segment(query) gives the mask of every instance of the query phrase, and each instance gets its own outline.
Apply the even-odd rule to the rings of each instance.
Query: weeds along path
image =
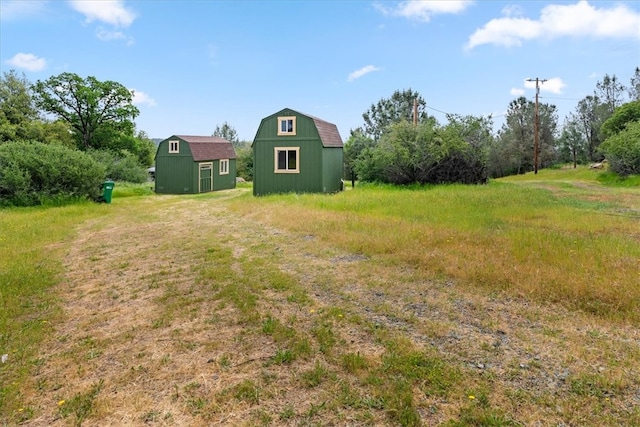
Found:
[[[66,281],[59,288],[65,320],[45,344],[34,381],[28,391],[36,409],[28,425],[400,425],[437,425],[450,420],[493,420],[545,425],[631,425],[640,419],[639,331],[612,325],[554,307],[545,307],[462,291],[452,282],[431,280],[426,273],[390,265],[345,252],[311,235],[296,235],[272,226],[266,211],[242,215],[229,210],[226,202],[244,191],[236,190],[203,197],[160,196],[114,202],[108,215],[80,225],[66,258]]]

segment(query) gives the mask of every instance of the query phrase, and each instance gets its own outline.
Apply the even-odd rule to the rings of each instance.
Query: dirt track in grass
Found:
[[[437,425],[450,420],[459,420],[475,391],[484,390],[490,405],[511,420],[526,425],[612,425],[639,420],[640,393],[640,333],[636,328],[614,325],[554,306],[545,306],[467,291],[450,282],[433,280],[424,272],[386,265],[356,254],[346,253],[310,235],[295,235],[269,224],[268,215],[240,215],[229,210],[225,201],[236,196],[243,190],[233,190],[215,198],[148,197],[134,202],[115,200],[108,215],[79,225],[65,260],[65,281],[58,288],[65,320],[53,326],[51,336],[42,347],[41,362],[25,396],[33,403],[34,417],[24,425],[214,425],[398,425],[383,404],[362,404],[375,389],[366,378],[347,370],[339,362],[344,354],[361,354],[373,373],[386,351],[376,330],[409,339],[417,349],[435,354],[462,376],[447,394],[426,394],[414,389],[414,403],[422,425]],[[220,297],[219,280],[261,281],[259,263],[266,262],[294,279],[296,289],[253,288],[258,297],[252,317]],[[305,356],[286,363],[277,362],[282,346],[264,330],[264,319],[278,319],[311,346]],[[335,342],[329,351],[319,351],[318,325],[330,315]],[[326,368],[316,383],[305,380],[316,365]],[[214,263],[230,263],[227,275],[216,269]],[[345,389],[360,397],[359,405],[345,397]]]

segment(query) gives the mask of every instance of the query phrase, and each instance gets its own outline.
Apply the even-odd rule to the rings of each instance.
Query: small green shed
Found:
[[[194,194],[219,190],[235,188],[236,184],[236,154],[232,143],[223,138],[210,136],[173,135],[159,143],[155,159],[155,193],[174,194]]]
[[[254,165],[253,195],[263,195],[273,193],[298,192],[308,192],[331,193],[342,190],[343,153],[343,143],[336,125],[306,114],[286,108],[265,118],[261,122],[252,145]]]

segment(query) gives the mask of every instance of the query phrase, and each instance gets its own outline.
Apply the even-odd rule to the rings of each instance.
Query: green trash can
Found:
[[[112,198],[112,194],[115,182],[108,180],[102,184],[102,200],[106,203],[111,203]]]

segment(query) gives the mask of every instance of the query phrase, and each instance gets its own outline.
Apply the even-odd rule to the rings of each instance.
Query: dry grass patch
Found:
[[[194,197],[158,196],[113,203],[106,217],[81,223],[66,255],[66,278],[58,290],[64,315],[43,345],[32,378],[21,387],[29,416],[23,416],[25,425],[372,425],[639,425],[640,374],[638,368],[640,336],[635,326],[574,310],[567,306],[527,298],[498,288],[473,287],[451,272],[478,261],[464,258],[453,267],[442,264],[440,259],[468,240],[447,243],[447,237],[474,236],[473,223],[457,224],[449,236],[426,217],[383,221],[397,206],[367,207],[377,214],[362,223],[349,212],[343,217],[326,207],[336,201],[347,206],[344,196],[293,196],[253,199],[238,190]],[[368,233],[406,244],[421,242],[424,261],[386,243],[374,240]],[[394,237],[402,225],[410,236]],[[10,423],[18,418],[13,414],[2,420]],[[374,203],[357,198],[354,205]],[[322,210],[308,204],[322,201]],[[363,238],[358,251],[356,236]]]
[[[640,289],[636,286],[640,259],[637,222],[634,217],[613,215],[618,210],[640,206],[637,196],[627,205],[629,190],[611,191],[600,186],[598,191],[611,199],[607,205],[594,204],[580,198],[580,194],[560,198],[534,187],[498,184],[493,186],[475,187],[454,186],[400,191],[390,187],[367,187],[329,197],[314,195],[290,195],[253,200],[237,205],[238,211],[249,212],[255,218],[301,234],[310,234],[353,253],[372,256],[391,265],[413,267],[432,277],[450,279],[473,288],[483,286],[487,292],[498,291],[542,302],[551,300],[571,308],[632,322],[639,322],[637,307],[640,303]]]

